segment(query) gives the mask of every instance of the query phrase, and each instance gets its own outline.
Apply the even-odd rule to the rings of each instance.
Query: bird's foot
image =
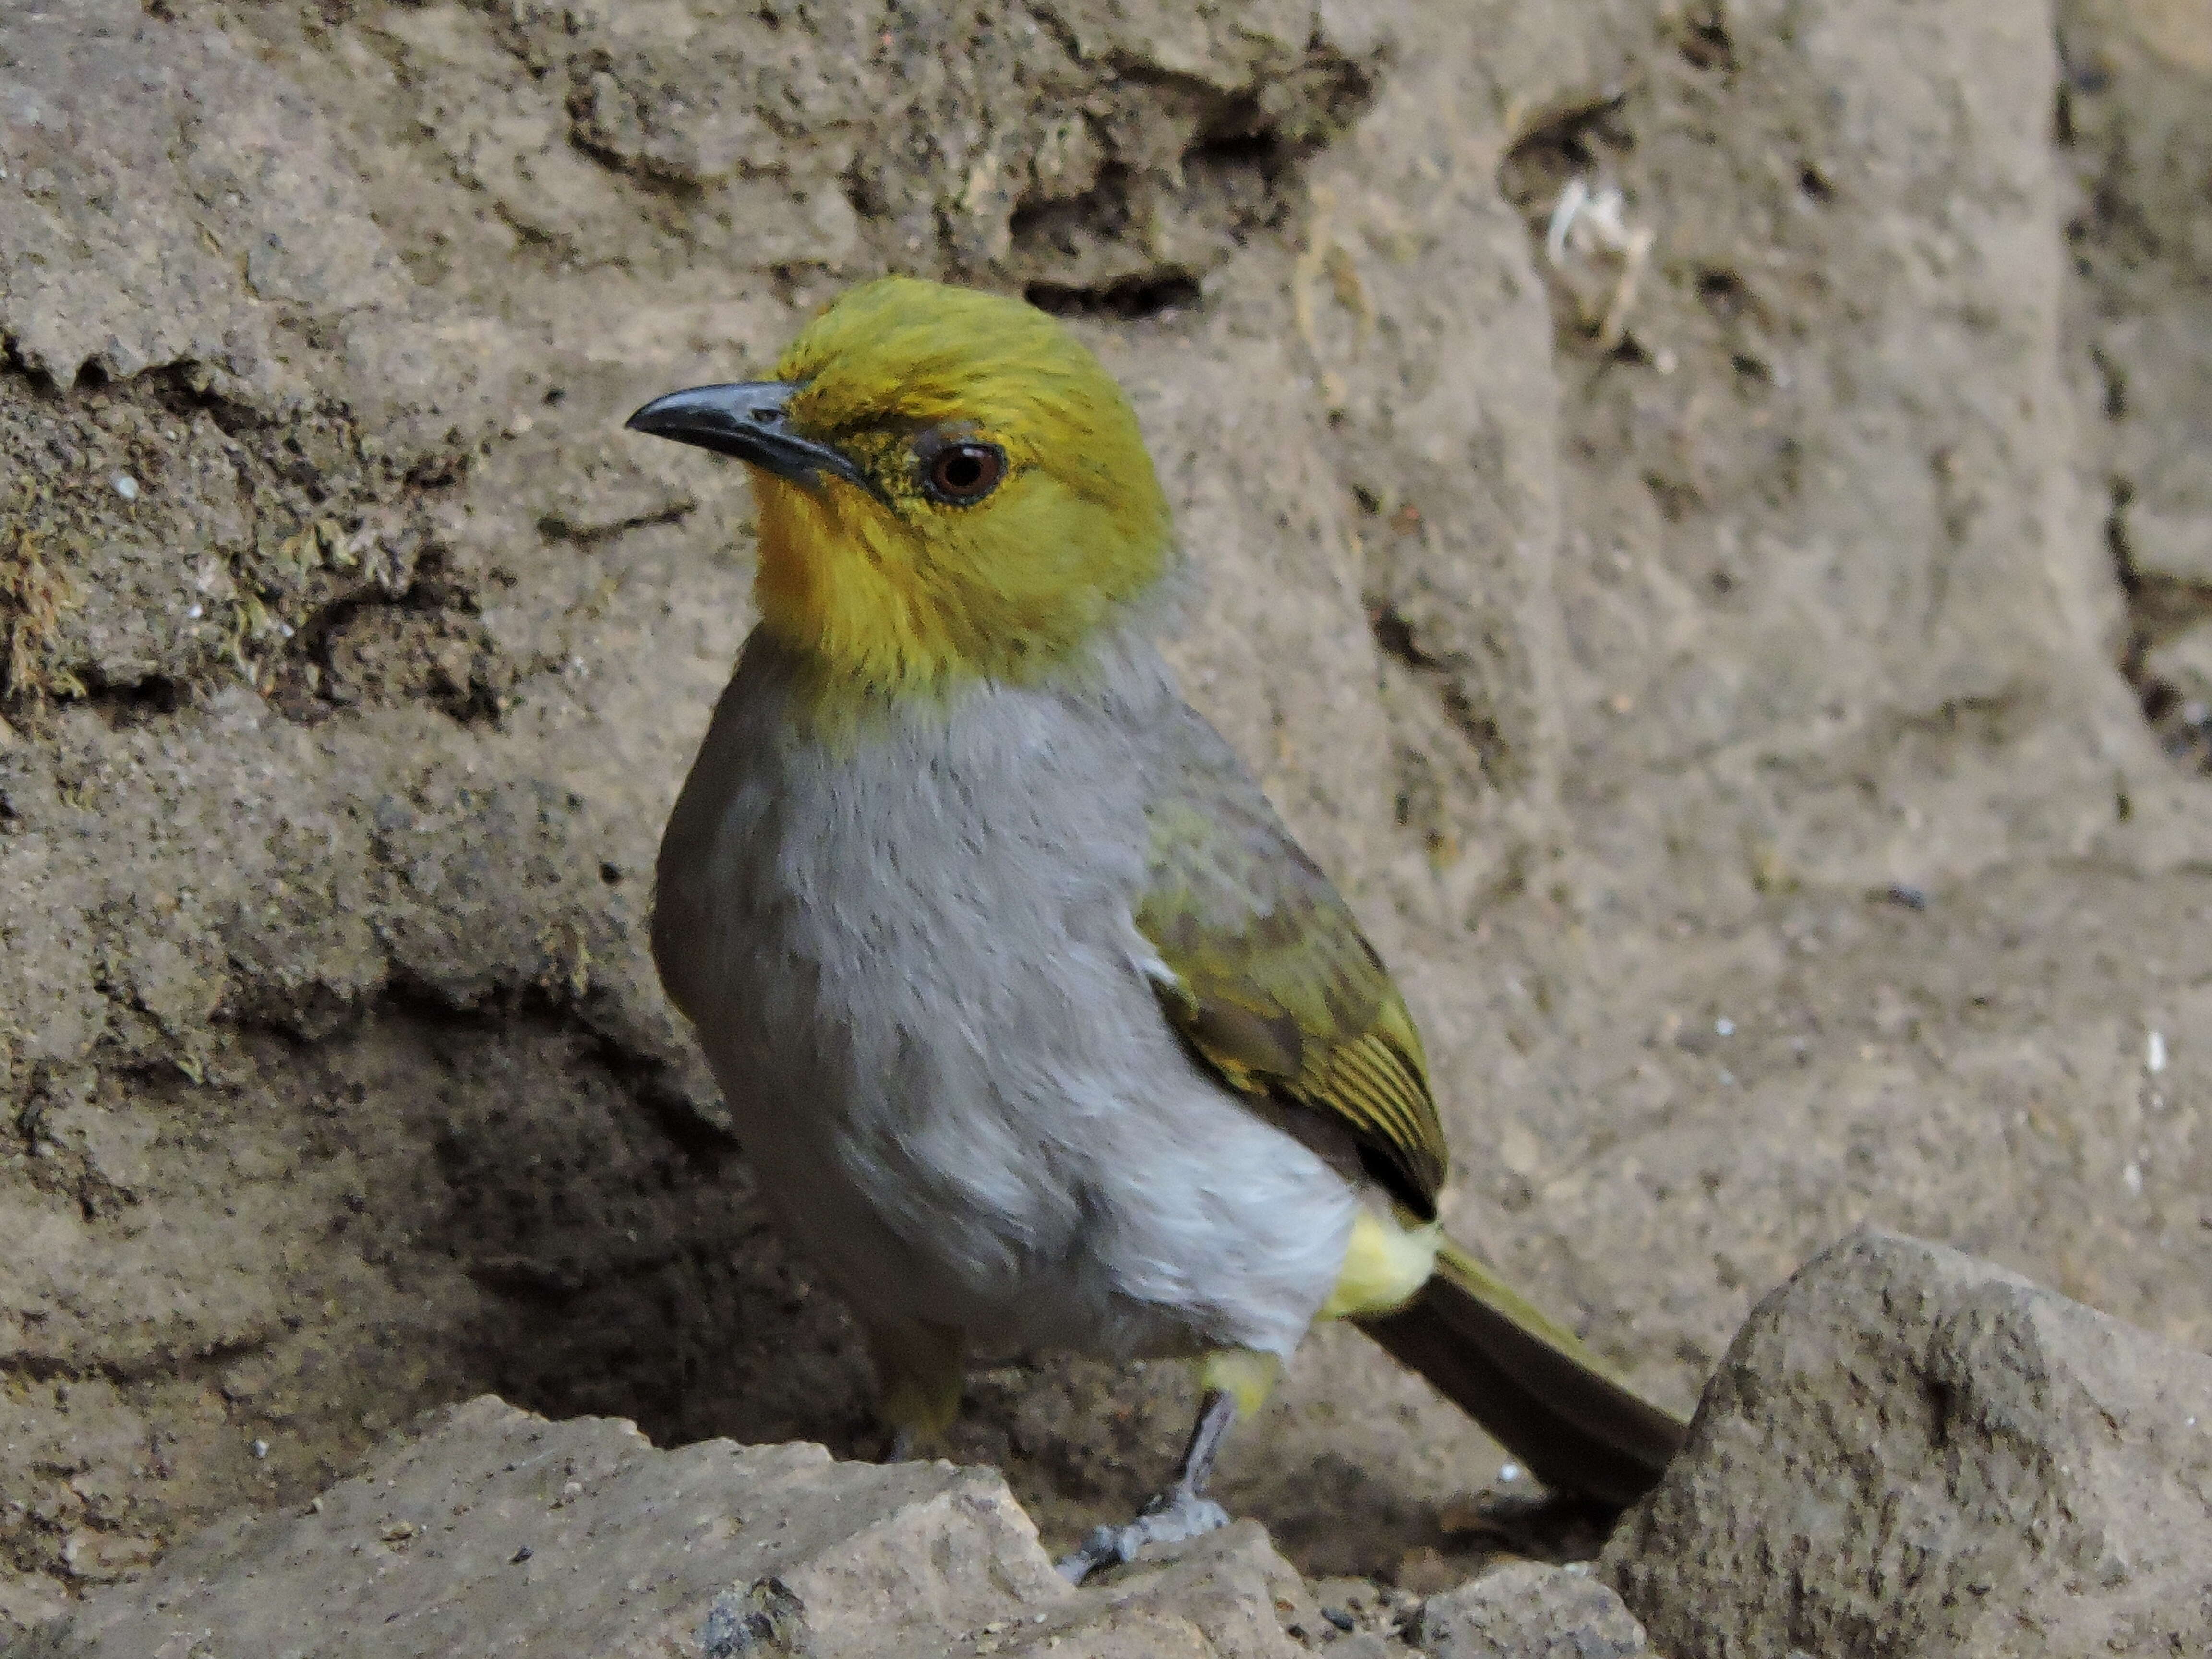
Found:
[[[1056,1564],[1060,1575],[1073,1583],[1082,1583],[1093,1572],[1107,1565],[1126,1563],[1149,1544],[1184,1542],[1227,1525],[1230,1516],[1219,1504],[1193,1489],[1180,1486],[1153,1498],[1133,1522],[1121,1526],[1101,1526],[1093,1529],[1079,1547]]]

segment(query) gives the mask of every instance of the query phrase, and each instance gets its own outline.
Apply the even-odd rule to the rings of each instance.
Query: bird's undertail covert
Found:
[[[1613,1380],[1581,1343],[1519,1297],[1470,1254],[1447,1241],[1438,1255],[1434,1274],[1411,1302],[1391,1313],[1359,1319],[1360,1327],[1396,1359],[1418,1372],[1468,1413],[1547,1486],[1624,1507],[1654,1486],[1686,1437],[1686,1425]]]

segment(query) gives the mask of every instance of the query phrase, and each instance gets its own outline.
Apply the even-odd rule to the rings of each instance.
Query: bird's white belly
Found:
[[[1137,1095],[1149,1066],[1022,1094],[923,1085],[864,1094],[847,1111],[809,1112],[749,1109],[739,1119],[765,1191],[791,1229],[866,1322],[927,1320],[962,1328],[979,1355],[1066,1349],[1121,1357],[1188,1352],[1232,1344],[1288,1353],[1334,1284],[1348,1240],[1353,1205],[1345,1183],[1308,1150],[1201,1085],[1175,1107]],[[748,1065],[724,1085],[734,1095],[759,1074]],[[1082,1120],[1072,1134],[1054,1121],[1067,1115]]]

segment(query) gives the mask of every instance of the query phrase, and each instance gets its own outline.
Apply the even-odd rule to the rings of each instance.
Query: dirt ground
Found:
[[[137,1567],[215,1512],[312,1492],[416,1410],[490,1389],[537,1411],[629,1415],[663,1444],[720,1434],[876,1450],[855,1334],[764,1223],[725,1116],[644,957],[652,848],[749,616],[746,497],[736,469],[618,430],[647,396],[757,367],[842,284],[895,269],[1015,289],[1072,317],[1130,386],[1206,588],[1176,650],[1180,669],[1369,922],[1427,1030],[1458,1158],[1449,1219],[1657,1395],[1684,1407],[1754,1299],[1861,1218],[1960,1245],[2198,1348],[2212,1330],[2212,24],[2193,0],[1432,0],[734,4],[715,0],[33,0],[0,12],[0,1632]],[[1493,1447],[1351,1332],[1325,1332],[1226,1461],[1222,1493],[1311,1572],[1420,1576],[1486,1550],[1513,1491]],[[1135,1501],[1185,1432],[1186,1376],[1050,1359],[975,1378],[956,1453],[1000,1463],[1053,1541]]]

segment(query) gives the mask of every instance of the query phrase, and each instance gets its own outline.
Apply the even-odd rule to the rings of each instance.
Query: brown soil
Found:
[[[2193,1346],[2212,1343],[2212,33],[2172,0],[1555,3],[1182,6],[1097,0],[950,8],[80,0],[0,16],[0,1622],[128,1572],[218,1510],[304,1497],[415,1410],[490,1388],[537,1410],[626,1414],[664,1443],[717,1434],[874,1447],[854,1334],[765,1225],[718,1104],[643,955],[659,826],[748,618],[745,494],[733,471],[618,430],[652,393],[754,367],[843,283],[894,268],[1018,289],[1073,317],[1131,386],[1207,587],[1178,662],[1384,944],[1430,1036],[1459,1156],[1451,1218],[1649,1388],[1685,1406],[1755,1297],[1862,1218],[1960,1244]],[[1496,1543],[1588,1554],[1587,1520],[1501,1510],[1495,1449],[1349,1332],[1317,1337],[1273,1414],[1231,1447],[1224,1491],[1312,1572],[1433,1571]],[[975,1378],[955,1450],[1000,1462],[1054,1538],[1134,1501],[1183,1433],[1184,1376],[1051,1361]]]

